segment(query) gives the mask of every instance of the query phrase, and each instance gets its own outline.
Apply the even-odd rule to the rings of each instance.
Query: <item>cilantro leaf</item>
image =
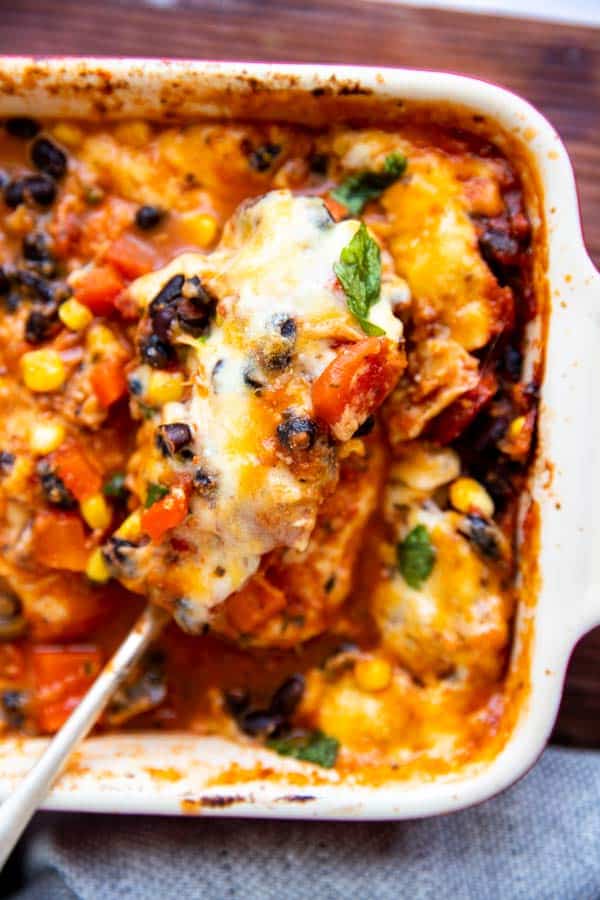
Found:
[[[326,735],[319,730],[305,735],[293,736],[282,738],[270,738],[267,742],[268,747],[283,756],[289,756],[327,768],[332,768],[335,764],[339,748],[339,740]]]
[[[401,154],[397,152],[389,154],[385,159],[382,172],[365,171],[353,174],[346,179],[336,188],[331,191],[332,196],[346,207],[352,215],[359,215],[368,201],[378,198],[388,186],[390,186],[404,174],[407,164],[407,159]]]
[[[431,574],[435,563],[435,551],[432,545],[427,528],[420,523],[412,529],[401,543],[397,544],[397,558],[400,571],[408,585],[418,590]]]
[[[161,484],[149,482],[147,486],[147,490],[145,502],[145,508],[148,509],[169,493],[169,488]]]
[[[394,180],[398,180],[403,175],[406,170],[407,164],[407,160],[405,156],[397,151],[387,155],[384,161],[384,173]]]
[[[381,262],[379,246],[370,235],[362,222],[359,228],[348,245],[341,250],[340,261],[334,265],[334,271],[346,295],[348,308],[359,322],[367,335],[376,336],[385,334],[384,330],[367,320],[369,309],[379,299],[381,280]]]
[[[104,483],[103,490],[104,495],[108,497],[122,498],[126,495],[125,478],[125,474],[121,472],[116,472]]]

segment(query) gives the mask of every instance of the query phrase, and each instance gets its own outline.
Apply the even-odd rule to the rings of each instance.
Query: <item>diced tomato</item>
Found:
[[[81,448],[74,441],[67,441],[51,454],[50,459],[52,466],[67,488],[79,502],[100,491],[102,481],[100,473]]]
[[[184,520],[188,511],[189,489],[183,484],[178,484],[173,486],[164,498],[156,502],[143,512],[141,519],[142,530],[151,537],[153,541],[159,541],[166,531],[174,528]]]
[[[157,263],[156,255],[153,248],[133,235],[124,234],[111,244],[105,256],[106,261],[112,264],[121,274],[130,279],[136,278],[153,270]]]
[[[80,701],[99,673],[102,665],[102,657],[99,649],[94,646],[62,646],[39,645],[32,648],[33,669],[36,686],[37,721],[41,732],[54,733],[59,729]]]
[[[229,596],[225,605],[226,617],[231,626],[240,634],[251,634],[286,606],[286,598],[283,592],[272,584],[261,574],[256,574],[246,585],[242,590]]]
[[[105,408],[109,407],[126,393],[127,387],[127,381],[125,375],[125,360],[118,358],[109,358],[94,365],[91,372],[91,381],[93,389],[101,406]]]
[[[331,194],[327,194],[323,199],[324,202],[333,219],[337,222],[345,218],[348,214],[347,208],[341,203],[334,198]]]
[[[111,265],[93,266],[93,267],[81,276],[74,286],[74,294],[76,299],[91,310],[95,315],[106,316],[113,311],[116,297],[120,294],[124,287],[124,283],[120,275]]]
[[[335,437],[341,440],[348,440],[365,419],[378,408],[396,384],[405,366],[405,355],[386,339],[373,337],[343,347],[336,357],[313,384],[312,397],[315,415],[329,425]]]
[[[445,445],[456,439],[468,426],[479,412],[491,399],[497,391],[497,380],[493,372],[485,371],[481,376],[478,384],[471,390],[466,392],[451,404],[432,421],[428,433],[431,438],[441,444]]]
[[[87,544],[86,536],[81,518],[76,513],[64,512],[45,511],[38,514],[34,520],[32,536],[32,551],[34,556],[39,563],[53,569],[63,569],[75,572],[80,572],[85,570],[90,554],[90,549]]]
[[[0,643],[0,679],[13,680],[19,679],[24,675],[25,667],[25,660],[22,647],[16,643]]]

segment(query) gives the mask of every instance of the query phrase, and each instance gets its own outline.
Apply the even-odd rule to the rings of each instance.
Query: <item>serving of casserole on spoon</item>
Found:
[[[143,421],[147,389],[156,372],[167,372],[183,381],[183,395],[142,423],[126,480],[139,505],[102,548],[110,573],[127,586],[172,611],[179,626],[195,634],[203,629],[215,608],[242,587],[256,571],[263,555],[276,548],[306,549],[321,505],[338,481],[340,451],[393,389],[405,366],[401,321],[393,315],[390,297],[403,286],[397,277],[382,278],[379,247],[364,225],[353,219],[335,223],[322,200],[277,191],[242,206],[226,227],[221,243],[211,255],[188,253],[131,284],[130,294],[143,310],[138,336],[138,358],[128,380],[135,413]]]

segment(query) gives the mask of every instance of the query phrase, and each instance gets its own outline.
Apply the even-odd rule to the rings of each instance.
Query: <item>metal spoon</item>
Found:
[[[64,768],[71,754],[95,723],[111,696],[152,641],[157,637],[169,618],[168,612],[150,604],[141,615],[123,642],[65,723],[52,739],[40,758],[11,795],[0,807],[0,871],[27,824],[38,807],[43,801],[55,780]]]

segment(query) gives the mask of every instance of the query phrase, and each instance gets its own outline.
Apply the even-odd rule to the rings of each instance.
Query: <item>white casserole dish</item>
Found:
[[[430,103],[448,120],[468,117],[471,128],[492,127],[511,154],[516,149],[534,173],[539,201],[530,211],[545,237],[538,250],[538,270],[547,280],[550,305],[540,420],[540,445],[529,488],[540,519],[538,573],[527,581],[528,600],[520,608],[512,665],[525,685],[514,730],[501,752],[490,763],[434,779],[390,782],[375,786],[354,783],[336,774],[218,738],[166,733],[99,737],[87,741],[47,800],[46,808],[85,811],[354,819],[410,818],[452,811],[486,799],[516,781],[533,764],[545,745],[556,715],[568,657],[580,635],[600,622],[600,555],[593,546],[600,529],[600,513],[594,499],[600,495],[600,469],[585,455],[600,444],[600,416],[594,391],[600,372],[596,343],[600,337],[600,279],[583,246],[573,174],[564,146],[550,124],[522,99],[484,82],[441,73],[349,67],[260,65],[149,61],[3,58],[0,62],[0,116],[30,113],[40,116],[128,116],[271,117],[298,122],[330,122],[332,117],[394,119],[401,110]],[[0,797],[8,794],[42,749],[45,741],[11,737],[0,742]],[[523,559],[530,558],[535,548],[526,547]],[[523,577],[533,568],[524,562]],[[532,352],[540,346],[533,335]]]

